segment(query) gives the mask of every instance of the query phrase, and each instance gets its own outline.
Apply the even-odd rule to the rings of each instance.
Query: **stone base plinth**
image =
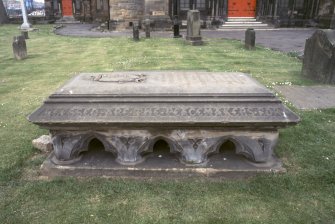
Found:
[[[219,153],[211,156],[209,162],[198,167],[187,166],[179,162],[179,160],[174,154],[154,153],[145,157],[145,163],[131,166],[123,166],[116,162],[113,154],[103,151],[95,151],[93,150],[84,154],[81,160],[73,164],[67,165],[59,165],[54,163],[55,155],[52,153],[44,162],[41,167],[41,175],[50,177],[63,176],[69,176],[88,177],[93,176],[116,177],[139,178],[203,178],[244,178],[263,173],[279,173],[286,172],[281,163],[276,157],[272,156],[268,162],[264,163],[252,163],[246,159],[228,152],[226,153]]]
[[[204,42],[201,37],[187,37],[186,35],[186,43],[191,45],[194,46],[199,46],[204,44]]]

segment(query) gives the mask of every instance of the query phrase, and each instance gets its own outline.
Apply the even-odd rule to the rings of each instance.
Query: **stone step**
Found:
[[[252,21],[242,20],[242,18],[237,18],[240,20],[238,21],[233,21],[229,20],[222,25],[220,26],[219,30],[225,30],[230,29],[237,30],[235,29],[241,30],[249,28],[260,29],[266,29],[271,28],[268,24],[260,22],[261,21],[255,21],[255,19]]]
[[[74,17],[70,16],[65,16],[60,19],[56,21],[55,20],[55,24],[78,24],[82,22],[79,21],[74,19]]]
[[[227,21],[231,22],[235,22],[250,21],[248,22],[256,21],[256,18],[252,17],[229,17]]]
[[[226,29],[226,31],[231,30],[237,31],[238,30],[245,30],[249,28],[253,28],[255,30],[262,30],[275,29],[274,27],[270,26],[253,27],[247,26],[242,26],[240,27],[219,27],[217,30],[225,31]]]
[[[262,24],[262,22],[258,21],[228,21],[224,23],[227,24],[228,25],[229,24],[233,24],[231,25],[236,24]]]
[[[244,26],[251,27],[266,27],[269,25],[267,24],[262,24],[264,23],[258,24],[242,24],[238,23],[240,24],[224,24],[220,26],[223,27],[246,27]]]

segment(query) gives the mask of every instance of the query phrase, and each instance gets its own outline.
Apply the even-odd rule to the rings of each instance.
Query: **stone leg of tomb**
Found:
[[[76,162],[81,159],[80,153],[89,150],[89,145],[92,139],[98,139],[103,145],[105,150],[116,154],[116,150],[114,149],[112,144],[108,141],[107,134],[103,132],[87,131],[51,131],[52,137],[52,142],[56,159],[54,162],[61,165],[64,164],[71,164]]]
[[[117,157],[116,161],[121,164],[124,165],[132,165],[140,163],[143,161],[141,154],[143,151],[147,150],[149,142],[149,137],[143,136],[132,136],[127,135],[123,136],[113,136],[109,137],[109,140],[115,149],[117,153]]]
[[[52,134],[52,142],[56,159],[54,162],[57,164],[70,164],[80,160],[80,154],[83,150],[83,142],[86,137],[84,134],[79,134],[67,132],[63,132],[63,133]]]
[[[219,138],[206,137],[197,131],[183,131],[179,130],[172,133],[171,139],[173,139],[175,143],[174,151],[177,151],[181,153],[181,161],[187,164],[201,164],[207,162],[207,155],[215,150],[215,146]]]
[[[250,160],[254,162],[259,163],[267,162],[271,157],[273,153],[273,150],[277,142],[278,136],[278,132],[270,134],[266,133],[261,136],[253,136],[252,133],[248,136],[238,135],[234,136],[222,137],[219,147],[225,142],[229,140],[233,142],[235,146],[236,153],[244,156]]]

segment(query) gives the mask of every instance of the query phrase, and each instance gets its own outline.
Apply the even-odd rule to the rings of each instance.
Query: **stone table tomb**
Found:
[[[266,163],[273,159],[274,149],[278,139],[278,129],[298,123],[299,117],[287,108],[270,91],[246,74],[239,73],[182,71],[138,71],[134,72],[90,73],[82,73],[76,76],[47,99],[44,104],[29,116],[29,121],[49,130],[51,135],[54,151],[51,157],[51,162],[59,166],[63,166],[80,162],[83,152],[88,150],[89,144],[93,139],[97,139],[102,143],[104,150],[114,155],[115,160],[110,162],[126,167],[131,166],[139,166],[146,163],[146,158],[152,153],[155,143],[160,140],[164,140],[168,144],[170,152],[174,155],[183,166],[205,167],[211,159],[211,155],[218,154],[221,146],[228,141],[234,144],[236,154],[244,156],[250,163],[257,164]]]

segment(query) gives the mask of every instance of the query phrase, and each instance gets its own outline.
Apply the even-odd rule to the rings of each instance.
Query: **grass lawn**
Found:
[[[39,32],[28,33],[31,39],[27,40],[28,58],[22,61],[14,61],[11,46],[13,36],[18,34],[17,26],[0,26],[0,223],[171,223],[335,223],[335,109],[319,110],[304,112],[293,109],[301,116],[302,122],[298,125],[280,131],[280,140],[276,151],[287,169],[286,174],[264,174],[245,180],[209,181],[205,179],[171,180],[142,180],[91,178],[63,178],[51,180],[44,180],[38,177],[39,166],[46,156],[32,147],[31,140],[47,132],[28,122],[25,117],[42,104],[43,100],[66,81],[79,72],[130,70],[197,70],[220,71],[239,71],[248,73],[270,88],[276,84],[290,83],[300,85],[313,84],[311,80],[304,79],[300,74],[302,64],[298,59],[276,52],[259,47],[254,51],[245,51],[239,41],[221,40],[209,40],[207,45],[198,47],[186,46],[181,39],[144,39],[136,43],[127,38],[105,38],[99,39],[63,37],[54,35],[51,26],[39,26]]]

